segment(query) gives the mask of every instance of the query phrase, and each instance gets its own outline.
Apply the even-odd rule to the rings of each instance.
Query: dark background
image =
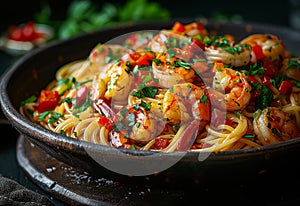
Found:
[[[228,16],[237,15],[241,16],[246,21],[251,21],[281,25],[291,27],[290,15],[295,6],[291,6],[291,2],[298,0],[253,0],[249,1],[237,0],[188,0],[176,2],[168,0],[147,0],[150,1],[154,1],[159,2],[162,7],[170,11],[172,18],[183,17],[205,17],[209,18],[214,16],[218,13]],[[10,23],[22,23],[33,18],[35,13],[39,11],[42,2],[48,2],[52,11],[52,17],[55,19],[63,19],[65,16],[67,8],[71,1],[72,0],[35,0],[15,1],[11,0],[1,4],[1,10],[0,15],[1,25],[0,30],[4,30]],[[108,2],[111,2],[119,4],[124,4],[125,1],[119,0],[112,0]],[[97,0],[99,1],[92,0],[100,6],[106,1]]]

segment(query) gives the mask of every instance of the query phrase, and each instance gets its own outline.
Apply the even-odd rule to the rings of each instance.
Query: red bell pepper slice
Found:
[[[260,60],[264,58],[265,56],[262,50],[262,47],[260,45],[256,45],[252,47],[252,51],[253,51],[255,55],[257,60]]]
[[[280,85],[279,90],[280,94],[285,95],[290,89],[293,85],[293,82],[289,81],[291,80],[286,79],[285,81],[284,79]]]
[[[45,112],[43,111],[53,110],[57,105],[60,98],[58,92],[59,91],[43,90],[42,90],[39,97],[38,98],[38,104],[37,111],[40,113]]]

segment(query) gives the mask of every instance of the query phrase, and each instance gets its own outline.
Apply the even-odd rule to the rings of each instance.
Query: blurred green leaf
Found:
[[[170,18],[170,12],[162,8],[161,7],[157,2],[149,2],[146,0],[130,0],[120,9],[119,13],[119,17],[120,21],[126,22],[127,21],[136,21],[155,20],[165,20]]]
[[[67,9],[66,15],[65,19],[59,22],[55,22],[51,21],[51,10],[49,5],[43,4],[40,12],[36,14],[36,21],[54,26],[56,32],[55,39],[65,39],[78,34],[89,31],[103,28],[106,26],[113,25],[117,23],[130,22],[144,21],[157,20],[168,20],[171,16],[169,11],[161,7],[159,3],[155,2],[151,2],[147,0],[127,0],[123,5],[108,3],[104,3],[100,9],[97,4],[96,4],[90,0],[73,0]]]
[[[75,19],[79,21],[80,21],[83,19],[89,19],[91,16],[97,12],[95,6],[96,5],[93,5],[91,1],[81,0],[75,0],[69,5],[68,12],[68,16],[67,18]]]
[[[92,24],[96,26],[100,26],[105,25],[114,19],[115,16],[117,16],[118,10],[116,6],[110,3],[105,3],[107,4],[104,4],[102,9],[98,14],[97,12],[91,20]]]
[[[41,11],[35,14],[34,17],[38,23],[44,24],[48,24],[50,20],[51,14],[52,13],[51,10],[50,6],[47,3],[43,2],[41,4]]]

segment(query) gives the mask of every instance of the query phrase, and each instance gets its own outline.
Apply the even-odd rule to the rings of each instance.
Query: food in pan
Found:
[[[74,61],[58,68],[55,79],[42,90],[38,96],[32,96],[21,103],[20,112],[32,121],[54,132],[81,140],[114,147],[136,150],[153,150],[163,152],[186,151],[206,151],[213,152],[254,148],[277,143],[299,137],[300,121],[300,59],[287,50],[280,37],[273,34],[250,34],[239,41],[231,34],[221,35],[213,34],[203,25],[197,22],[186,24],[176,21],[171,28],[163,29],[157,33],[147,31],[132,33],[120,44],[106,44],[100,43],[94,47],[86,59]]]

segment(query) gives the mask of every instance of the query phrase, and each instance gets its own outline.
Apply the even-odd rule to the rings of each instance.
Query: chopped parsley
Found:
[[[141,88],[136,91],[134,91],[132,92],[132,96],[134,96],[140,98],[146,98],[144,97],[154,98],[156,94],[158,91],[158,89],[154,87],[150,86],[146,86],[142,88]]]
[[[259,63],[254,63],[256,64],[252,64],[249,66],[250,67],[244,70],[241,70],[241,73],[242,71],[245,75],[249,76],[248,75],[254,76],[252,75],[263,75],[266,69],[258,64]]]
[[[274,134],[278,137],[282,137],[282,134],[275,128],[273,128],[271,129],[273,134]]]
[[[257,97],[255,103],[255,108],[256,110],[259,109],[263,110],[265,108],[271,106],[272,102],[273,104],[274,99],[272,91],[266,86],[258,83],[250,83],[253,89],[251,92],[258,92],[256,93],[260,95],[257,95]]]
[[[34,95],[30,97],[20,103],[20,106],[24,106],[26,104],[35,102],[37,99],[38,98]]]
[[[174,61],[174,65],[173,63],[172,68],[173,69],[176,67],[182,67],[189,70],[190,68],[191,70],[191,63],[184,62],[180,61]]]
[[[289,59],[288,61],[288,65],[287,69],[294,69],[295,68],[300,69],[300,64],[297,60]]]
[[[152,106],[151,102],[149,103],[144,102],[146,101],[140,101],[142,102],[138,105],[143,107],[146,109],[144,110],[150,111]]]
[[[47,123],[50,124],[52,124],[56,122],[57,120],[58,122],[58,119],[62,117],[63,119],[64,115],[65,114],[61,114],[53,111],[48,110],[50,111],[46,111],[41,113],[40,114],[38,118],[38,121],[42,121],[49,115],[50,115],[49,119]]]
[[[246,134],[242,137],[247,138],[254,138],[255,137],[254,134]]]
[[[206,94],[204,92],[202,96],[200,99],[200,103],[205,103],[205,105],[208,101],[208,98]]]

